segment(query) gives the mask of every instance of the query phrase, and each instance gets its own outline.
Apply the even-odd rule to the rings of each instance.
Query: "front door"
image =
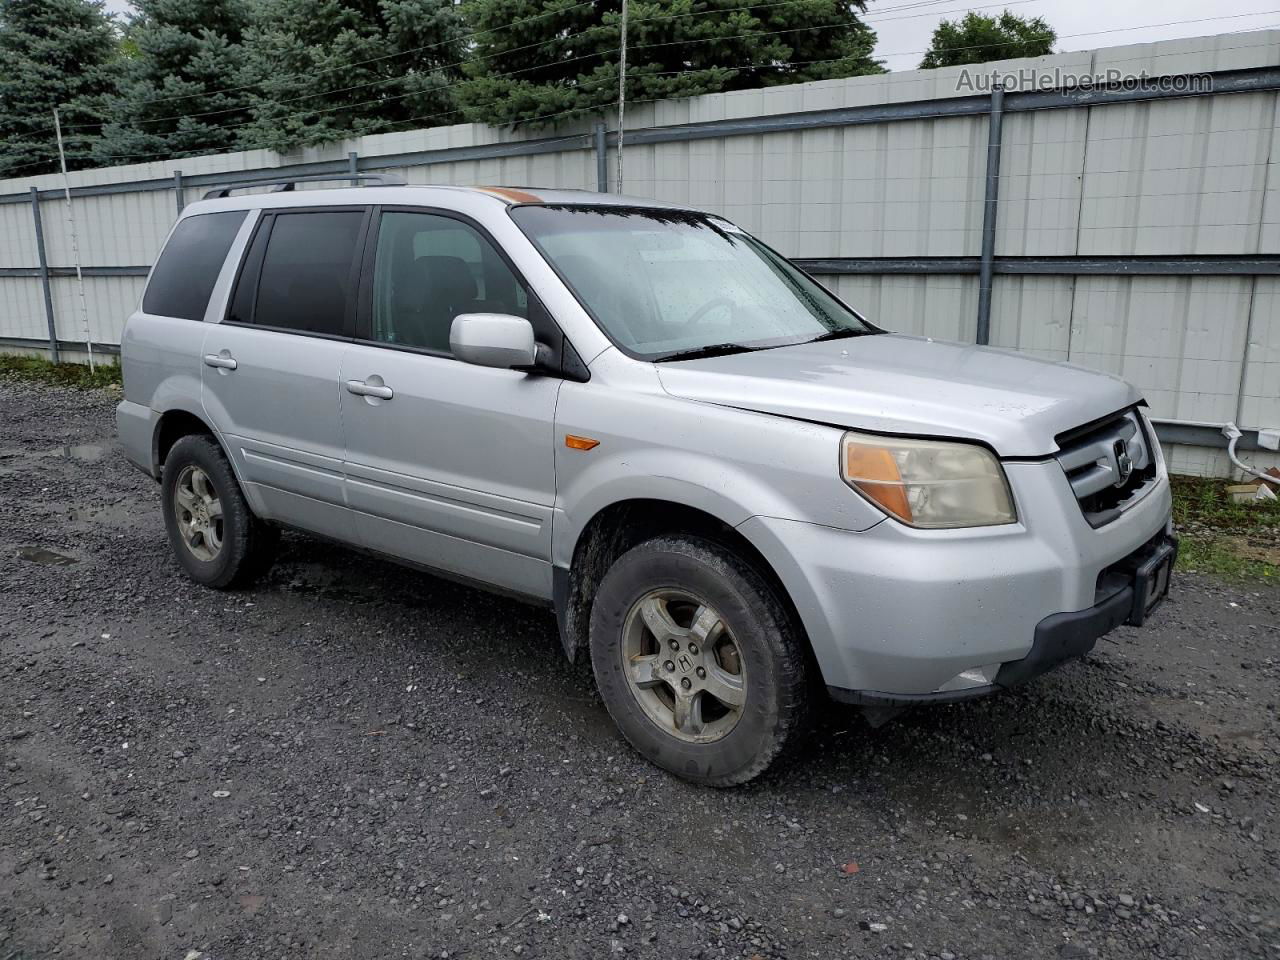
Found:
[[[340,361],[354,329],[358,258],[369,214],[365,209],[326,209],[265,213],[241,269],[226,318],[207,329],[202,350],[204,405],[235,463],[249,501],[259,515],[339,539],[353,541],[356,533],[344,501],[343,434],[340,419]]]
[[[555,490],[553,426],[559,378],[481,367],[455,360],[449,349],[449,329],[457,314],[483,312],[528,316],[530,300],[526,288],[486,236],[468,222],[442,214],[386,210],[375,219],[376,240],[357,340],[343,353],[341,405],[347,452],[347,495],[362,542],[370,548],[440,570],[538,597],[551,596],[551,520]]]

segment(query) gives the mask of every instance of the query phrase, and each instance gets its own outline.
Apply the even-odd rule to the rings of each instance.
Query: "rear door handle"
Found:
[[[233,357],[214,354],[206,354],[203,359],[205,364],[211,367],[233,370],[237,369],[238,365],[237,361]]]
[[[358,380],[347,380],[346,387],[350,393],[361,396],[365,396],[388,400],[394,396],[394,392],[391,387],[379,384],[372,384]]]

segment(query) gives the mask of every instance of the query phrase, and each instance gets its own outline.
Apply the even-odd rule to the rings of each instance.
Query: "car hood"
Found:
[[[1137,390],[1122,379],[1061,362],[1048,361],[1005,350],[895,334],[877,334],[707,358],[657,364],[663,389],[676,397],[875,432],[980,440],[1005,457],[1033,457],[1056,452],[1056,435],[1140,401]]]

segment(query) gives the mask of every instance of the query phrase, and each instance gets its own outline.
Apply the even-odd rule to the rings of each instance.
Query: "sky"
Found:
[[[928,46],[934,28],[941,19],[959,19],[968,9],[997,14],[1004,8],[1025,17],[1043,17],[1058,32],[1058,51],[1072,51],[1160,40],[1280,27],[1280,0],[1218,0],[1212,4],[1199,0],[1007,0],[1003,4],[977,0],[968,5],[960,0],[869,0],[866,18],[878,33],[876,54],[892,71],[915,69]],[[116,13],[129,10],[128,0],[107,0],[106,7]]]

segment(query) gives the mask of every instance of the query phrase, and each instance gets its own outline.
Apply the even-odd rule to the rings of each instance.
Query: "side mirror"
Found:
[[[515,316],[500,314],[477,313],[459,315],[451,322],[450,345],[453,355],[461,361],[482,366],[507,369],[532,367],[536,359],[536,346],[533,328],[528,320]]]

